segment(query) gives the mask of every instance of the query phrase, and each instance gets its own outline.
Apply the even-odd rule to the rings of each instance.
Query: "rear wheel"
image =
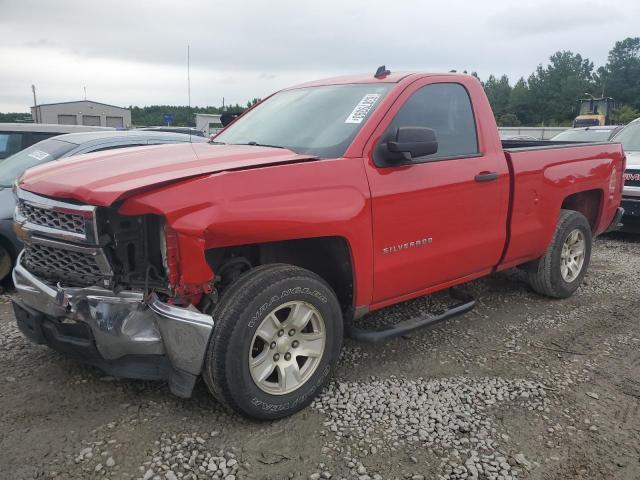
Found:
[[[592,245],[592,235],[590,226],[587,220],[581,213],[570,210],[561,210],[561,212],[552,243],[543,256],[533,264],[529,270],[529,280],[533,289],[541,294],[556,298],[566,298],[572,295],[582,283],[590,261]]]
[[[274,419],[289,415],[307,406],[328,380],[339,354],[343,333],[342,316],[338,301],[333,291],[320,277],[309,271],[293,266],[280,264],[260,267],[246,273],[227,289],[213,314],[215,326],[205,361],[203,377],[211,392],[224,404],[242,414],[259,419]]]

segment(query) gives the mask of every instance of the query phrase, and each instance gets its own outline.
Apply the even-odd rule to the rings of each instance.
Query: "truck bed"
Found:
[[[515,151],[520,151],[525,149],[529,150],[534,149],[544,149],[592,145],[605,144],[609,144],[609,142],[587,142],[565,141],[541,140],[501,140],[502,146],[504,150]]]
[[[541,256],[549,245],[557,223],[557,212],[564,208],[581,211],[590,222],[595,235],[601,233],[609,226],[621,199],[611,193],[613,187],[617,192],[621,185],[611,185],[611,179],[615,178],[621,183],[624,158],[621,144],[604,142],[596,143],[539,141],[516,141],[503,141],[505,155],[512,175],[512,184],[508,247],[501,267],[513,266]]]

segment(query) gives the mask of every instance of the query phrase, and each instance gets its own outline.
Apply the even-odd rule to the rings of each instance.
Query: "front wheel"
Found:
[[[8,250],[0,242],[0,282],[2,282],[10,275],[12,268],[13,264],[13,260]],[[2,288],[2,283],[0,283],[0,291]]]
[[[342,343],[343,329],[341,310],[334,292],[320,277],[309,271],[294,266],[278,264],[259,267],[246,273],[227,289],[213,314],[215,325],[205,362],[203,377],[211,392],[225,405],[242,414],[259,419],[275,419],[289,415],[307,406],[326,383],[337,360]]]
[[[587,220],[581,213],[570,210],[561,210],[560,216],[552,242],[542,258],[535,262],[529,272],[529,280],[532,287],[535,291],[544,295],[556,298],[566,298],[572,295],[581,284],[586,273],[590,260],[592,245],[592,235],[590,226]]]

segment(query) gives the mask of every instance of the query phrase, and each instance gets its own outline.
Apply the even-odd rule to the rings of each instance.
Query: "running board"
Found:
[[[352,325],[347,330],[348,336],[354,340],[371,343],[379,342],[407,334],[418,329],[433,325],[462,314],[469,312],[475,305],[476,301],[468,294],[452,287],[449,291],[451,297],[459,302],[441,314],[439,315],[427,315],[406,320],[381,330],[369,330],[357,328]]]

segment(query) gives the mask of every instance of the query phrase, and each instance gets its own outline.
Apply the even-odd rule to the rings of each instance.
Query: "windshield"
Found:
[[[557,141],[595,142],[603,142],[608,141],[613,130],[602,129],[600,130],[568,130],[555,136],[552,140]]]
[[[10,188],[13,184],[28,168],[57,159],[78,145],[71,143],[55,139],[48,139],[40,142],[11,156],[0,163],[0,187]]]
[[[628,125],[619,132],[611,141],[623,143],[622,144],[625,151],[640,151],[640,122],[635,122]]]
[[[307,154],[327,158],[337,158],[342,156],[364,123],[364,121],[379,104],[392,85],[388,84],[349,84],[301,88],[277,93],[241,117],[215,138],[213,143],[263,145],[287,148],[299,154]]]

